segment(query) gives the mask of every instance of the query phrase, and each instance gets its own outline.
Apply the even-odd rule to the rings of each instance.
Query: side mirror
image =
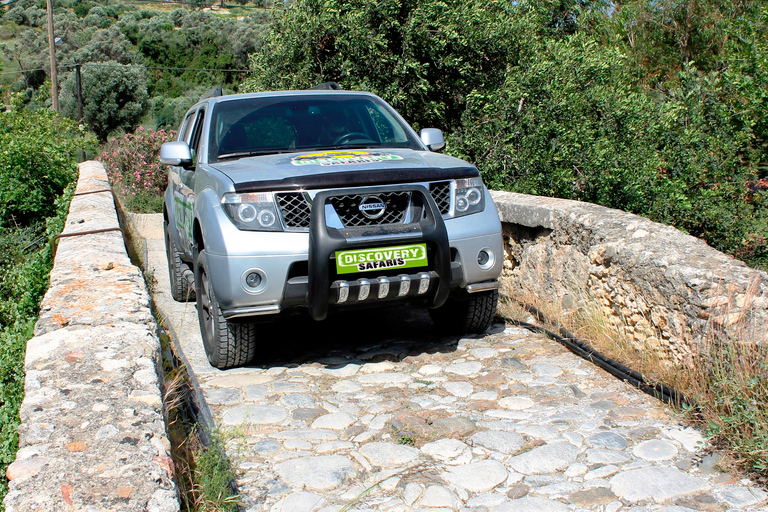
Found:
[[[443,134],[441,130],[433,128],[425,128],[420,131],[420,137],[422,141],[427,147],[431,151],[438,151],[444,148],[445,144]]]
[[[186,142],[180,141],[166,142],[161,146],[159,158],[161,164],[181,167],[187,169],[191,168],[192,166],[193,159],[190,147]]]

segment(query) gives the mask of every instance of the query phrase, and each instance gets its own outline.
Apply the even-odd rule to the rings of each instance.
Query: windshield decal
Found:
[[[291,163],[296,166],[311,165],[331,166],[336,165],[342,165],[361,164],[379,162],[391,160],[403,160],[401,156],[388,153],[361,151],[329,151],[324,152],[308,154],[292,158]]]

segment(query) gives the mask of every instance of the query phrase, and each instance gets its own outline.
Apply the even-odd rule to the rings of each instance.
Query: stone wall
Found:
[[[15,462],[8,467],[9,491],[4,501],[7,512],[97,511],[178,512],[179,505],[164,420],[161,391],[162,373],[157,326],[150,310],[150,298],[140,270],[131,264],[126,252],[111,193],[101,191],[110,189],[103,167],[95,161],[80,165],[80,176],[63,234],[97,230],[110,231],[60,238],[48,292],[44,298],[34,337],[27,343],[25,397],[21,407],[20,446]]]
[[[676,362],[685,362],[705,341],[717,338],[756,342],[768,342],[768,275],[713,249],[701,240],[684,234],[676,229],[621,211],[581,202],[502,192],[492,192],[503,223],[506,255],[504,278],[507,294],[532,294],[545,300],[559,302],[566,310],[580,300],[596,301],[609,318],[631,340]]]

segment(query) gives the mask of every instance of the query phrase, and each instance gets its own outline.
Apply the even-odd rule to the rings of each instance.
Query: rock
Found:
[[[471,395],[473,391],[473,385],[467,382],[446,382],[441,386],[452,395],[459,397],[467,397]]]
[[[699,431],[692,428],[680,428],[678,429],[670,429],[664,430],[664,433],[673,439],[681,443],[686,450],[690,452],[695,452],[700,450],[708,444]]]
[[[452,510],[459,510],[460,502],[454,494],[444,486],[432,485],[427,488],[419,503],[420,506],[430,508],[434,508],[443,507]]]
[[[431,443],[428,443],[421,447],[421,451],[439,461],[448,461],[457,457],[468,451],[468,446],[464,443],[455,439],[442,439]]]
[[[472,435],[471,439],[475,444],[503,454],[514,454],[518,452],[524,443],[524,439],[520,434],[502,431],[483,431]]]
[[[489,491],[504,482],[508,478],[508,473],[504,465],[496,461],[486,460],[461,466],[452,467],[443,474],[444,478],[449,482],[458,487],[474,493],[485,492]]]
[[[591,464],[614,464],[623,463],[629,460],[630,457],[623,451],[604,449],[588,449],[586,452],[586,461]]]
[[[706,489],[707,485],[699,479],[673,468],[653,466],[621,472],[610,479],[611,490],[620,498],[633,502],[650,499],[659,503]]]
[[[303,491],[302,491],[289,494],[277,502],[271,509],[272,512],[303,511],[308,511],[315,510],[324,505],[325,501],[323,497],[314,493]]]
[[[297,429],[293,430],[281,431],[271,435],[278,439],[301,439],[319,441],[328,441],[337,439],[337,434],[331,430],[325,429]]]
[[[624,450],[627,446],[627,441],[621,436],[612,432],[602,432],[593,435],[586,439],[586,444],[589,446],[601,448],[608,448],[616,450]]]
[[[541,377],[557,377],[562,375],[563,371],[561,367],[555,365],[549,364],[545,364],[539,363],[531,366],[531,370],[536,376]]]
[[[472,433],[476,430],[476,426],[474,422],[468,419],[460,417],[453,417],[451,418],[440,418],[434,421],[432,425],[434,429],[442,434],[447,436],[451,435],[466,436]]]
[[[304,393],[292,393],[284,396],[281,400],[286,406],[296,408],[312,408],[316,406],[316,402],[314,398],[308,394]]]
[[[45,457],[32,457],[28,459],[17,460],[10,464],[6,469],[6,478],[10,481],[27,478],[35,475],[45,466],[49,463],[49,459]]]
[[[654,461],[659,461],[672,459],[678,454],[678,450],[673,444],[663,440],[648,440],[641,443],[634,447],[633,452],[634,455],[645,460]]]
[[[240,401],[240,395],[239,390],[227,388],[210,388],[204,390],[205,399],[208,404],[218,405],[221,404],[232,404]]]
[[[350,381],[344,380],[345,381],[340,381],[333,384],[331,389],[337,393],[356,393],[364,389],[359,384]]]
[[[578,449],[569,443],[561,443],[549,444],[536,448],[530,451],[514,457],[509,461],[509,467],[515,471],[524,474],[534,474],[551,473],[565,469],[576,460]]]
[[[359,451],[372,465],[384,468],[391,467],[399,467],[404,466],[420,457],[417,449],[408,446],[381,442],[374,442],[368,443],[360,447]]]
[[[335,455],[327,456],[303,457],[281,462],[275,465],[275,470],[286,484],[295,488],[304,488],[312,490],[326,490],[335,489],[344,482],[355,477],[356,472],[352,463],[347,457]]]
[[[616,500],[616,496],[610,489],[603,487],[596,487],[598,488],[589,489],[573,493],[569,496],[569,500],[576,505],[582,507],[593,507],[599,505],[606,504]]]
[[[756,487],[744,488],[746,487],[733,487],[715,491],[718,497],[732,507],[739,509],[756,505],[765,502],[768,497],[768,493]]]
[[[87,446],[85,443],[81,442],[71,442],[66,445],[66,449],[70,452],[81,452],[87,450]]]
[[[222,416],[222,424],[230,426],[245,424],[273,424],[283,422],[287,417],[287,411],[284,407],[264,405],[244,405],[231,408],[225,410]]]
[[[443,370],[447,373],[449,373],[466,376],[470,376],[478,374],[482,369],[483,365],[479,362],[467,362],[463,363],[456,363],[448,366]]]
[[[526,397],[507,397],[499,400],[499,406],[505,409],[512,410],[523,410],[528,409],[534,406],[535,402],[531,399]]]
[[[315,429],[321,429],[325,428],[335,430],[342,430],[346,428],[356,421],[356,417],[348,413],[342,412],[328,414],[319,417],[310,425]]]
[[[408,374],[390,372],[388,373],[373,373],[361,375],[356,379],[361,385],[403,385],[410,383],[412,379]]]
[[[513,500],[521,498],[526,495],[527,495],[530,489],[529,485],[523,483],[519,483],[512,486],[510,488],[507,492],[507,497]]]
[[[540,497],[525,497],[509,501],[491,509],[491,512],[566,512],[569,510],[568,506],[560,502],[546,498]]]
[[[258,454],[266,454],[273,453],[279,449],[279,443],[274,440],[269,439],[258,442],[249,448]]]

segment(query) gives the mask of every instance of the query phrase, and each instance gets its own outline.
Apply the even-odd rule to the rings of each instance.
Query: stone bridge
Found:
[[[578,358],[544,336],[497,322],[484,336],[437,338],[424,311],[406,309],[339,316],[321,324],[299,321],[264,326],[259,357],[252,367],[221,371],[209,366],[202,351],[194,304],[175,303],[169,296],[160,216],[129,216],[128,223],[158,284],[151,297],[138,270],[126,256],[111,195],[100,163],[81,164],[81,175],[64,234],[109,230],[62,238],[34,338],[27,344],[25,399],[21,409],[20,449],[8,472],[11,490],[5,500],[6,511],[178,511],[179,506],[163,416],[160,347],[150,301],[170,328],[177,356],[186,364],[204,423],[225,435],[243,511],[361,511],[618,511],[765,510],[766,492],[737,476],[717,471],[699,432],[681,425],[672,409]],[[628,337],[671,361],[686,362],[709,337],[767,339],[768,277],[674,229],[630,214],[583,203],[497,192],[493,194],[504,223],[507,258],[505,277],[507,294],[535,294],[568,306],[592,296]]]

